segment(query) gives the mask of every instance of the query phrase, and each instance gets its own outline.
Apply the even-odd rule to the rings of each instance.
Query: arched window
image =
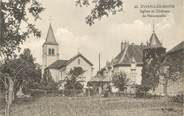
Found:
[[[52,53],[52,51],[50,47],[48,50],[48,55],[51,55]]]
[[[52,55],[55,55],[55,51],[56,50],[52,49]]]

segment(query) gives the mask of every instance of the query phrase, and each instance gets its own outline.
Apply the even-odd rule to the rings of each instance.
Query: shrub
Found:
[[[184,103],[184,95],[182,94],[178,94],[180,95],[177,95],[171,98],[171,101],[180,103]]]
[[[146,92],[150,89],[146,87],[141,85],[136,85],[136,94],[135,92],[137,98],[138,97],[145,97],[146,96]]]
[[[126,73],[122,72],[118,73],[113,74],[112,79],[113,82],[115,87],[117,87],[120,91],[124,91],[125,90],[127,85],[129,81],[129,79],[127,77]]]
[[[80,67],[74,67],[74,68],[70,70],[66,77],[66,84],[64,86],[64,91],[66,92],[64,92],[66,96],[70,96],[72,95],[74,96],[80,93],[81,93],[81,92],[83,88],[83,85],[79,82],[81,81],[79,81],[82,76],[82,75],[85,71]]]

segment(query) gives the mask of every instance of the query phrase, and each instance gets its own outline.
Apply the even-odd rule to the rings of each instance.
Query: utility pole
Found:
[[[101,61],[100,60],[101,60],[100,56],[101,58],[100,53],[99,51],[99,71],[101,70]]]

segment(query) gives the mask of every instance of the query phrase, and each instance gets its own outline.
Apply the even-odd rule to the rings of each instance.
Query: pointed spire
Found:
[[[155,25],[153,23],[153,30],[152,34],[150,38],[149,45],[149,47],[155,48],[162,47],[162,44],[158,38],[155,32]]]
[[[58,45],[57,41],[56,41],[54,33],[52,27],[51,23],[50,23],[47,35],[46,40],[44,44]]]

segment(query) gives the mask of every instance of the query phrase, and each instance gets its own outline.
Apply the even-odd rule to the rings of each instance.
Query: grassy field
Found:
[[[164,102],[163,100],[159,99],[139,99],[124,97],[101,98],[97,97],[65,97],[48,97],[44,96],[39,98],[34,98],[27,100],[21,101],[23,100],[19,100],[12,106],[11,110],[11,115],[14,116],[182,116],[182,105],[180,104]],[[0,116],[4,113],[1,109]]]

